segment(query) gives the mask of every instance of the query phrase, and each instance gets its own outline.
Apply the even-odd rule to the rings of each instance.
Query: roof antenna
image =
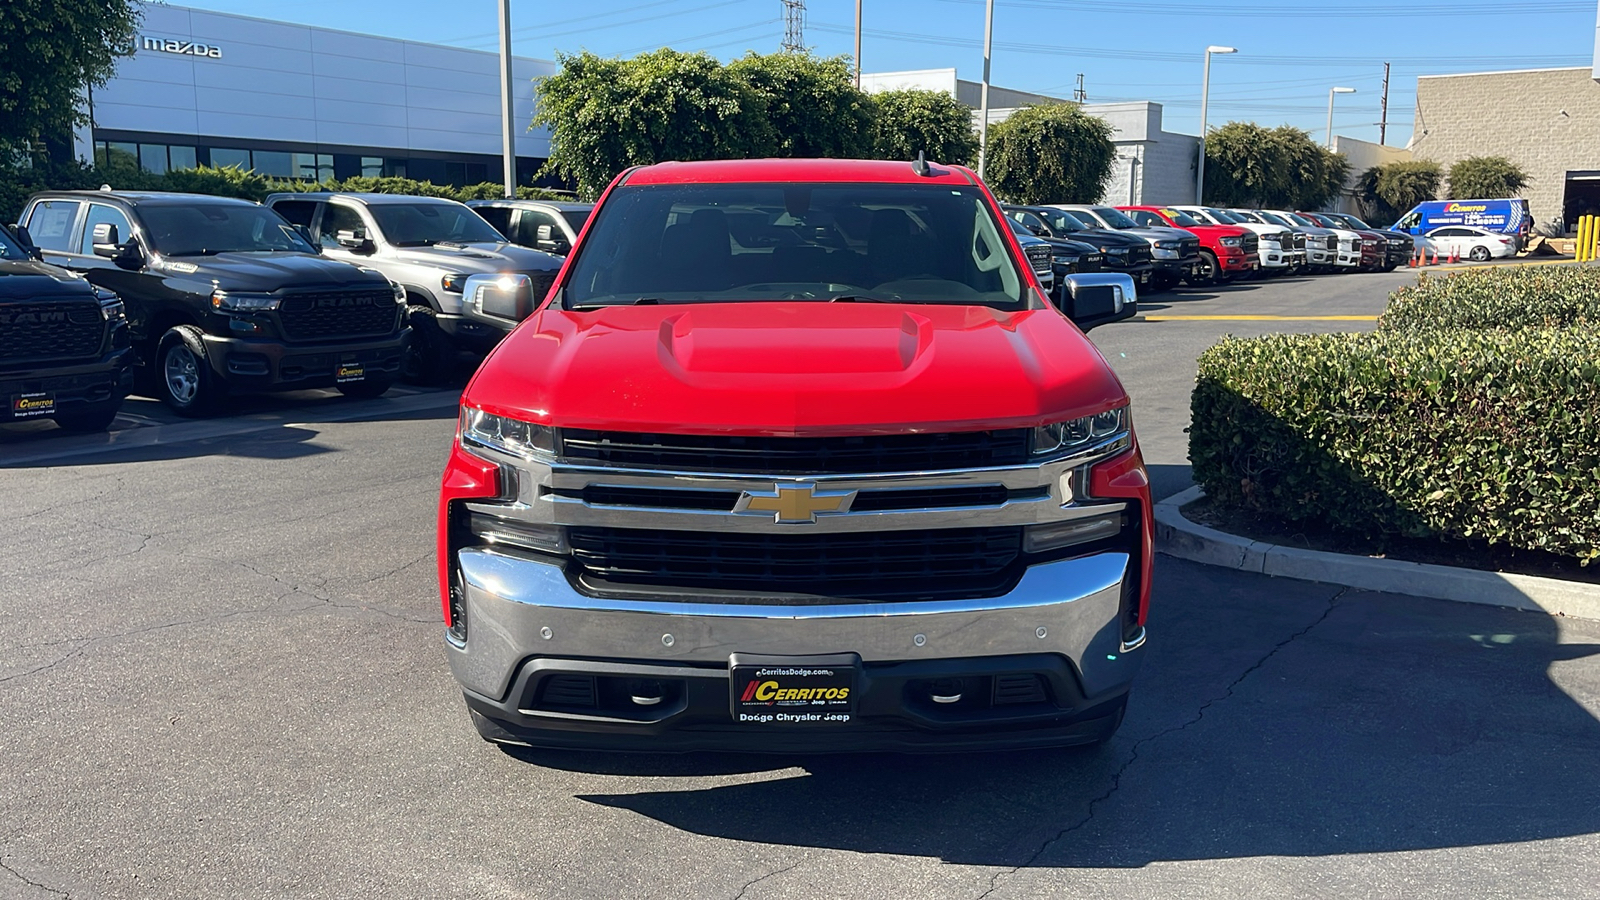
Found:
[[[914,174],[922,177],[926,177],[930,176],[931,172],[928,162],[926,161],[924,151],[919,150],[916,159],[911,163]]]

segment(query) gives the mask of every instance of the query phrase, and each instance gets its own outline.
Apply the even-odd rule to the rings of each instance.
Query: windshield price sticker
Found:
[[[53,416],[56,411],[56,402],[53,392],[38,392],[12,395],[11,412],[13,418],[27,418]]]
[[[741,724],[809,725],[846,724],[855,716],[857,686],[856,670],[854,666],[768,665],[748,665],[733,667],[730,681],[734,719]]]

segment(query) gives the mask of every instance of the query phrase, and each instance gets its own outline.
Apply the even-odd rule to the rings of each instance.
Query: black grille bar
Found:
[[[294,341],[305,341],[386,336],[395,330],[400,312],[391,290],[380,289],[304,291],[284,295],[277,315],[285,338]]]
[[[36,360],[77,360],[96,357],[104,343],[105,319],[97,303],[67,302],[21,303],[0,305],[0,364]]]
[[[1028,430],[1020,429],[994,431],[837,437],[784,437],[660,434],[562,429],[562,457],[572,461],[656,469],[786,474],[872,473],[977,468],[1026,464],[1028,453]]]

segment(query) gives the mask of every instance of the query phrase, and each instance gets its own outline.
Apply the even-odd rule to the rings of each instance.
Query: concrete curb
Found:
[[[1500,573],[1302,549],[1254,541],[1192,522],[1182,515],[1181,507],[1205,496],[1198,485],[1156,504],[1157,550],[1182,559],[1250,572],[1346,586],[1365,590],[1532,611],[1557,616],[1600,619],[1600,586],[1535,576]]]

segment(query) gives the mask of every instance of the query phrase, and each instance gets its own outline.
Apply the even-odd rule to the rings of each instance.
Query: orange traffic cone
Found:
[[[1418,266],[1418,252],[1415,248],[1413,253],[1408,260],[1408,267],[1415,268]]]
[[[1435,249],[1432,256],[1432,261],[1429,265],[1437,265],[1440,263],[1440,259],[1439,254],[1436,248]]]
[[[1448,262],[1452,264],[1458,263],[1460,261],[1459,250],[1453,247],[1449,256]]]

